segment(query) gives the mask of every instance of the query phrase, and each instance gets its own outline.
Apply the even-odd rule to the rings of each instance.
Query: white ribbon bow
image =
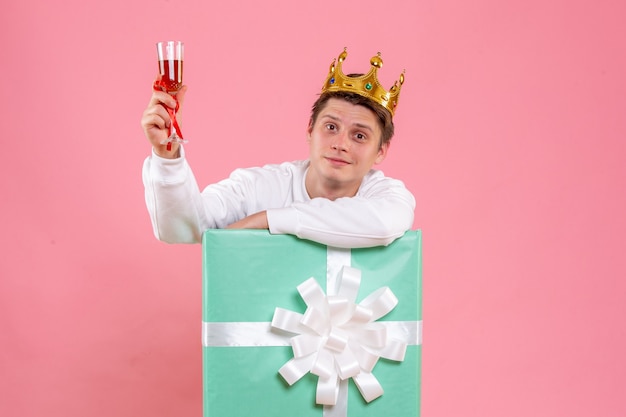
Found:
[[[344,265],[337,281],[336,295],[325,295],[322,289],[314,278],[309,278],[296,288],[308,307],[304,314],[276,307],[271,324],[273,328],[297,334],[289,340],[295,357],[280,368],[279,372],[289,385],[292,385],[309,372],[319,377],[316,392],[316,403],[331,406],[336,405],[339,394],[340,381],[352,378],[364,399],[369,402],[384,394],[383,387],[371,372],[380,357],[396,361],[403,361],[407,345],[406,341],[389,337],[398,322],[375,322],[395,308],[399,301],[388,287],[379,288],[357,304],[356,300],[361,280],[360,270]]]

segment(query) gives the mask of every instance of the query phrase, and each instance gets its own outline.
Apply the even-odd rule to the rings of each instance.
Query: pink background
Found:
[[[140,168],[150,149],[139,124],[156,70],[154,42],[174,38],[186,41],[185,81],[189,85],[184,122],[190,160],[201,185],[226,177],[233,168],[307,157],[304,133],[310,109],[332,59],[348,45],[347,70],[365,70],[372,55],[381,50],[385,64],[380,77],[388,87],[405,67],[406,81],[396,119],[397,131],[388,159],[380,166],[388,175],[402,178],[418,198],[415,226],[424,232],[424,329],[422,410],[424,417],[477,416],[622,416],[626,414],[626,116],[625,4],[622,0],[462,1],[252,1],[236,2],[111,0],[107,2],[4,0],[0,17],[2,48],[0,55],[2,136],[0,242],[0,416],[201,416],[201,262],[199,245],[171,246],[154,240],[144,205]]]

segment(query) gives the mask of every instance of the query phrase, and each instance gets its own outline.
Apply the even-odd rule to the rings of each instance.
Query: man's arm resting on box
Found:
[[[401,236],[412,227],[415,205],[413,197],[407,190],[406,193],[394,196],[390,195],[386,198],[369,198],[360,196],[341,198],[333,201],[321,198],[317,198],[305,203],[295,203],[288,207],[275,209],[267,209],[267,215],[270,232],[274,234],[292,234],[304,239],[312,240],[329,246],[353,248],[380,246],[386,246]]]
[[[268,221],[266,211],[262,211],[251,215],[244,218],[226,227],[228,229],[269,229]]]

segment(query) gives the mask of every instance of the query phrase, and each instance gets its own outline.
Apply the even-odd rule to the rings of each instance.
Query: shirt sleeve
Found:
[[[143,166],[142,175],[145,191],[146,204],[150,217],[153,231],[157,239],[170,243],[200,243],[203,230],[202,219],[202,200],[196,180],[184,156],[184,151],[181,145],[181,157],[174,159],[161,158],[153,152],[144,162]]]
[[[270,232],[278,234],[293,234],[301,238],[311,240],[334,247],[354,248],[378,246],[386,246],[401,236],[412,227],[414,217],[415,199],[401,181],[385,177],[378,171],[367,178],[356,196],[337,199],[333,201],[322,198],[316,198],[306,202],[296,202],[287,207],[267,210],[267,214]]]
[[[201,242],[203,232],[208,229],[223,228],[250,215],[271,207],[284,207],[289,199],[285,196],[291,191],[290,176],[278,167],[269,165],[263,168],[237,169],[226,179],[210,185],[200,191],[191,169],[186,160],[183,147],[181,147],[181,157],[176,159],[164,159],[154,153],[144,161],[143,176],[146,203],[156,239],[170,243],[197,243]]]

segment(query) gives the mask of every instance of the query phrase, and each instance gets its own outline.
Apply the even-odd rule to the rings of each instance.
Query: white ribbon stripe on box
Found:
[[[421,345],[421,321],[376,321],[394,309],[399,301],[388,287],[379,288],[357,304],[356,300],[361,280],[361,271],[350,267],[351,253],[348,249],[327,248],[327,295],[313,277],[296,287],[308,307],[303,314],[276,307],[272,322],[251,322],[203,323],[203,345],[228,347],[249,346],[292,346],[294,357],[280,368],[279,372],[288,384],[292,385],[309,372],[318,376],[316,403],[324,405],[324,417],[347,417],[347,382],[352,378],[364,399],[369,402],[383,395],[383,388],[371,371],[380,357],[396,361],[403,361],[407,345]]]

